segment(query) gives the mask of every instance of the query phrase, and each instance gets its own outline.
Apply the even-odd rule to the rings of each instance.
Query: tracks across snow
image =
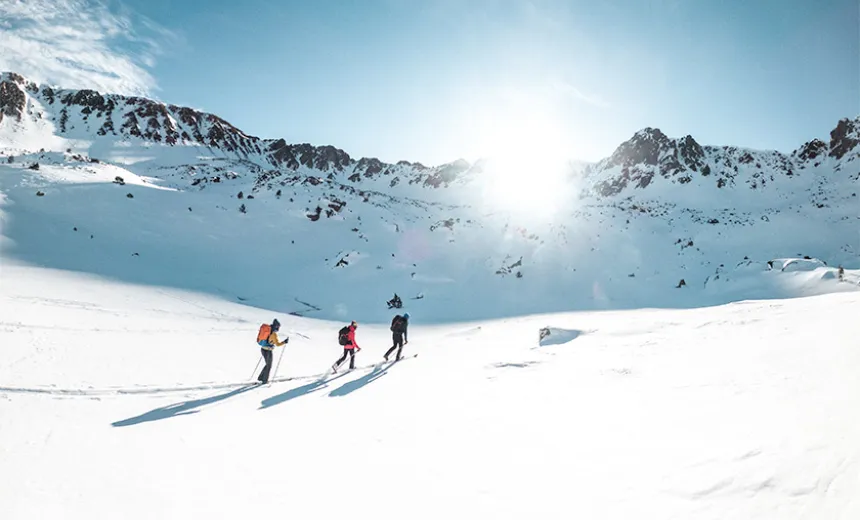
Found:
[[[32,387],[12,387],[0,386],[0,394],[26,394],[45,395],[57,397],[79,397],[86,398],[131,395],[156,395],[205,391],[236,388],[253,385],[254,381],[245,381],[243,382],[207,382],[194,385],[160,386],[145,386],[93,388],[57,388],[52,386]],[[322,373],[276,378],[271,380],[268,384],[273,384],[325,378],[333,374],[330,370]],[[358,366],[350,372],[355,372],[375,369],[383,365],[390,365],[396,362],[390,361]],[[416,357],[416,355],[403,357],[407,359]]]

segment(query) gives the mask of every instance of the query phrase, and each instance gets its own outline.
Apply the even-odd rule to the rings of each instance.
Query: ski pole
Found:
[[[277,375],[278,370],[286,347],[282,347],[282,350],[277,362],[274,373],[272,376],[271,380],[274,381]]]
[[[249,378],[250,379],[252,379],[258,368],[262,359],[262,355],[258,360],[254,370]]]
[[[303,334],[297,332],[293,330],[290,330],[290,333],[309,340],[312,339],[307,336]]]

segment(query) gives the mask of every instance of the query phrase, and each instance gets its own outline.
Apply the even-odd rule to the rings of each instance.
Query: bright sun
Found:
[[[495,210],[506,211],[521,217],[548,218],[562,207],[566,199],[570,199],[572,186],[569,181],[569,167],[561,130],[548,121],[532,117],[526,117],[511,121],[492,131],[490,152],[484,165],[482,198],[484,205]]]

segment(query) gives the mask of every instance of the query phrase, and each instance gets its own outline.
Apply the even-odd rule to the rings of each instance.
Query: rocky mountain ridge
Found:
[[[246,133],[216,115],[144,98],[101,93],[91,90],[68,90],[35,84],[17,73],[0,74],[0,125],[6,118],[26,130],[27,122],[50,120],[57,135],[95,139],[112,138],[173,147],[190,146],[205,147],[226,157],[253,163],[262,178],[257,184],[302,169],[313,170],[318,177],[340,182],[360,184],[365,180],[387,179],[389,188],[404,183],[430,188],[446,187],[472,174],[483,174],[483,160],[472,165],[462,160],[434,167],[402,160],[393,165],[368,156],[356,160],[343,150],[330,145],[290,144],[283,139],[263,139]],[[799,175],[809,168],[824,168],[856,178],[860,173],[860,117],[840,120],[830,134],[829,142],[812,139],[790,153],[756,150],[732,146],[702,146],[690,135],[680,138],[670,138],[657,128],[644,128],[618,146],[610,156],[595,163],[585,165],[581,173],[586,182],[585,194],[601,198],[644,195],[648,187],[664,182],[683,186],[697,179],[719,188],[746,186],[752,189],[767,189],[768,185]]]
[[[0,73],[0,124],[5,119],[21,126],[24,132],[28,123],[47,120],[53,123],[56,134],[63,137],[108,138],[138,141],[155,145],[206,147],[227,157],[251,162],[265,169],[296,170],[302,167],[319,171],[332,179],[343,179],[352,182],[382,177],[405,176],[406,182],[434,188],[446,185],[468,170],[469,164],[462,160],[435,167],[402,161],[392,165],[374,158],[354,159],[346,152],[333,146],[314,146],[310,144],[289,144],[283,139],[263,139],[246,133],[216,115],[140,97],[100,93],[93,90],[66,90],[37,84],[16,73]]]

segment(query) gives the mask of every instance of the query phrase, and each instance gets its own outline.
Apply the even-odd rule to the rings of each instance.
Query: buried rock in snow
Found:
[[[540,329],[539,346],[547,346],[564,344],[574,340],[582,334],[582,331],[573,329],[565,329],[550,327],[544,327]]]

